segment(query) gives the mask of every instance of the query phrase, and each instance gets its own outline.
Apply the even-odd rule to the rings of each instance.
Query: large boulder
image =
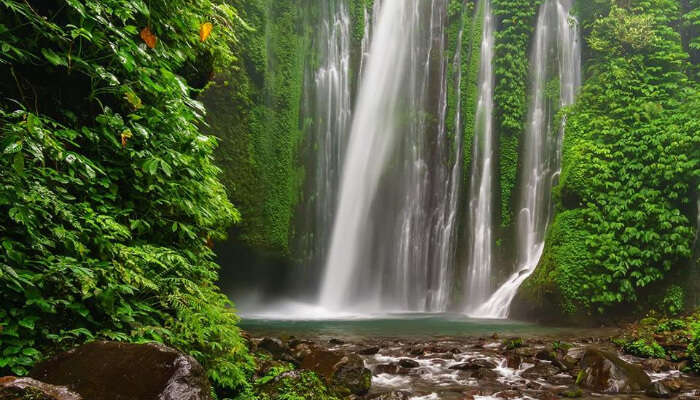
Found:
[[[204,369],[195,359],[163,345],[157,344],[135,344],[112,342],[92,342],[60,354],[53,358],[37,364],[29,375],[34,378],[55,385],[65,386],[86,399],[115,400],[211,400],[211,388]]]
[[[645,390],[651,385],[651,381],[649,377],[640,366],[628,363],[619,358],[616,354],[595,348],[589,347],[585,351],[580,363],[581,371],[578,376],[577,383],[596,392],[613,393],[628,393],[641,392]]]
[[[82,400],[81,396],[71,391],[66,387],[47,384],[28,377],[21,378],[15,377],[5,377],[0,379],[0,400]]]

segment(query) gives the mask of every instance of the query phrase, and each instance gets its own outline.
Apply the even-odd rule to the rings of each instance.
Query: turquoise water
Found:
[[[504,336],[514,335],[523,336],[563,336],[574,335],[578,336],[590,334],[577,328],[573,328],[545,326],[519,321],[491,319],[473,319],[461,314],[388,314],[382,316],[363,318],[305,320],[301,319],[287,320],[260,317],[252,318],[243,318],[240,324],[241,328],[255,335],[271,335],[347,337],[432,337],[489,336],[495,333]]]

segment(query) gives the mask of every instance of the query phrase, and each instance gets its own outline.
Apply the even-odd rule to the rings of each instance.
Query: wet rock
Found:
[[[260,386],[256,387],[256,398],[279,399],[283,398],[306,399],[316,399],[327,398],[331,395],[328,388],[324,386],[322,382],[312,372],[304,370],[295,370],[281,373]]]
[[[81,396],[71,391],[67,387],[61,386],[56,386],[44,383],[31,378],[4,377],[0,379],[0,400],[17,400],[21,399],[40,400],[82,400]]]
[[[286,365],[286,363],[281,361],[276,360],[272,360],[258,359],[256,362],[256,375],[259,377],[265,376],[269,371],[276,367],[281,367]]]
[[[504,399],[514,399],[521,398],[523,394],[519,391],[515,390],[503,390],[505,391],[498,392],[494,394],[494,397],[496,397]]]
[[[399,365],[400,367],[409,369],[416,368],[420,365],[417,361],[411,359],[405,358],[404,358],[399,361]]]
[[[371,384],[371,373],[364,365],[362,360],[358,355],[350,354],[342,358],[335,366],[335,370],[332,379],[332,385],[341,389],[341,393],[345,388],[350,394],[363,395],[369,392]]]
[[[370,400],[407,400],[411,398],[411,394],[407,392],[399,391],[391,391],[393,392],[388,392],[376,394],[369,397]]]
[[[369,347],[361,349],[357,351],[357,354],[362,355],[374,355],[378,353],[380,349],[376,346],[372,346],[374,347]]]
[[[490,369],[494,369],[498,366],[496,363],[486,359],[475,359],[454,365],[449,367],[449,369],[454,370],[477,370],[483,368]]]
[[[277,338],[265,337],[258,344],[257,348],[266,351],[275,358],[279,358],[283,356],[287,352],[287,348],[281,340]]]
[[[379,364],[381,365],[376,365],[374,368],[374,374],[390,374],[395,375],[393,374],[398,374],[399,370],[399,366],[395,364]]]
[[[515,369],[519,369],[522,362],[523,361],[521,356],[514,352],[507,352],[505,355],[507,367],[510,368]]]
[[[332,345],[342,345],[346,343],[342,340],[336,338],[332,338],[329,340],[329,344]]]
[[[585,387],[598,392],[613,393],[630,393],[644,391],[651,385],[651,380],[640,366],[630,364],[622,360],[616,355],[610,352],[591,347],[587,348],[581,361],[581,371],[578,376],[577,383]]]
[[[574,378],[571,376],[567,374],[557,374],[546,378],[548,382],[553,385],[558,386],[566,386],[574,384]]]
[[[492,370],[487,368],[480,368],[473,373],[472,377],[479,380],[495,380],[498,376],[498,374]]]
[[[529,396],[539,400],[558,400],[559,398],[557,395],[551,392],[547,391],[539,391],[529,392]]]
[[[514,349],[515,353],[525,358],[532,358],[538,353],[538,349],[530,347],[521,347]]]
[[[55,385],[66,386],[86,399],[117,400],[127,399],[134,400],[209,400],[211,388],[203,368],[196,360],[173,349],[159,344],[135,344],[111,342],[92,342],[60,354],[49,360],[37,364],[29,375],[34,378]]]
[[[669,398],[673,396],[672,392],[661,382],[653,382],[647,389],[645,393],[650,397],[659,398]]]
[[[362,358],[355,354],[348,354],[338,351],[332,351],[314,346],[306,346],[304,350],[300,353],[300,367],[315,372],[324,379],[327,383],[341,393],[363,395],[367,393],[371,384],[371,372],[365,367]]]
[[[684,387],[685,383],[682,379],[678,378],[668,378],[661,381],[671,392],[677,393],[681,391]]]
[[[671,366],[669,362],[663,359],[646,359],[642,362],[642,366],[646,369],[648,369],[654,372],[662,372],[671,370]]]
[[[528,369],[523,372],[521,376],[527,379],[531,379],[544,378],[550,377],[559,373],[559,369],[550,364],[541,363]]]

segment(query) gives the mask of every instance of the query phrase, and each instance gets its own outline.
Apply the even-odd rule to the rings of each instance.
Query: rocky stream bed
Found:
[[[263,375],[278,363],[292,363],[300,369],[314,371],[334,390],[355,399],[398,400],[519,399],[596,398],[617,399],[660,398],[700,399],[700,377],[682,372],[684,364],[658,359],[643,359],[619,353],[607,337],[569,337],[503,338],[495,335],[484,337],[446,337],[434,339],[368,338],[351,339],[250,337],[252,350],[260,354],[270,354],[271,361],[259,364],[258,374]],[[268,382],[270,396],[274,397],[274,386],[283,376]]]

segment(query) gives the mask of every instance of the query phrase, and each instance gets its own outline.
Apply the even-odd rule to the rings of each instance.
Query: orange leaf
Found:
[[[150,30],[148,26],[141,30],[140,35],[141,39],[146,43],[148,47],[152,49],[156,46],[157,42],[157,38]]]
[[[209,36],[213,28],[213,27],[212,23],[208,22],[201,24],[199,34],[201,42],[204,42]]]
[[[126,147],[127,141],[127,140],[133,136],[130,130],[126,129],[121,134],[121,143],[123,148]]]

